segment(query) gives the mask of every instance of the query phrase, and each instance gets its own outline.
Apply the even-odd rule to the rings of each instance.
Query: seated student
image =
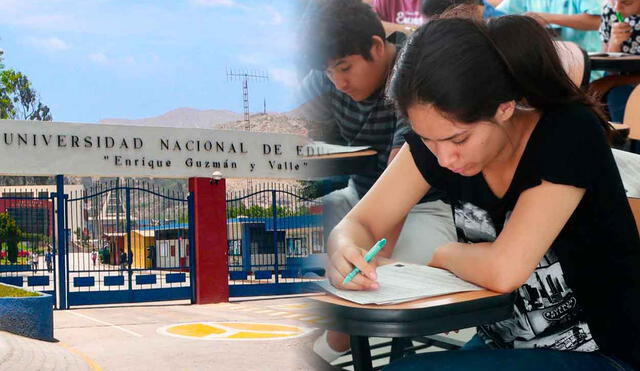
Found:
[[[372,171],[351,176],[348,187],[331,193],[323,198],[323,227],[327,236],[333,228],[366,194],[404,142],[403,134],[409,131],[407,120],[399,118],[383,91],[401,45],[385,39],[381,22],[371,8],[359,0],[326,0],[318,7],[306,23],[308,32],[303,43],[305,59],[315,68],[305,78],[302,85],[302,97],[306,102],[307,119],[324,123],[333,143],[351,146],[369,145],[378,152],[376,168]],[[444,243],[457,240],[451,206],[442,201],[444,196],[443,192],[425,192],[423,201],[414,207],[405,220],[399,220],[389,231],[389,242],[381,254],[385,256],[392,256],[399,260],[424,264],[430,260],[433,249]],[[325,351],[317,350],[329,361],[348,349],[348,336],[341,336],[342,343],[329,341],[333,346],[328,348],[323,344]]]
[[[420,11],[421,0],[362,0],[371,5],[382,22],[386,34],[389,35],[395,32],[401,32],[409,34],[415,31],[415,29],[424,23],[424,19]]]
[[[621,52],[640,55],[640,0],[610,0],[604,5],[601,18],[600,35],[603,42],[602,50],[606,52]],[[590,90],[598,98],[606,94],[607,102],[611,121],[618,122],[623,122],[626,102],[633,89],[640,81],[640,74],[613,74],[596,81],[590,86]],[[619,21],[616,14],[618,11],[624,21]]]
[[[576,43],[588,52],[595,52],[600,51],[600,43],[597,32],[600,22],[601,0],[553,0],[549,1],[529,0],[504,0],[497,7],[498,10],[508,14],[523,14],[533,16],[542,23],[560,26],[559,33],[559,37],[565,41],[571,41]]]
[[[334,229],[328,242],[332,261],[327,273],[334,287],[358,290],[376,288],[375,261],[367,264],[363,258],[367,249],[406,214],[431,186],[446,190],[455,210],[455,222],[466,242],[444,244],[435,251],[429,265],[448,270],[468,281],[501,293],[516,292],[513,318],[479,327],[477,335],[461,351],[428,353],[393,362],[387,370],[442,369],[457,370],[629,370],[640,365],[640,274],[640,238],[607,137],[611,129],[587,96],[572,83],[562,68],[549,34],[531,17],[507,16],[494,18],[485,23],[469,19],[452,18],[432,20],[413,34],[396,64],[388,92],[399,112],[409,117],[413,130],[404,146],[368,193]],[[341,282],[355,265],[363,272],[346,285]]]
[[[499,11],[488,2],[481,0],[423,0],[422,5],[422,13],[426,19],[431,19],[442,14],[448,10],[458,6],[466,6],[473,7],[474,12],[477,16],[478,19],[486,19],[498,16],[504,15],[504,12]]]

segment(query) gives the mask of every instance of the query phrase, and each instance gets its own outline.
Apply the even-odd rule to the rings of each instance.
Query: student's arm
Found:
[[[461,278],[497,292],[508,293],[518,288],[527,280],[577,207],[585,192],[582,188],[542,181],[541,185],[528,189],[521,194],[510,218],[501,233],[493,243],[464,244],[452,243],[439,247],[435,252],[430,265],[449,270]]]
[[[371,288],[375,283],[375,263],[365,263],[364,256],[368,249],[378,240],[382,238],[397,238],[397,227],[403,220],[412,208],[426,193],[430,187],[417,168],[406,143],[401,149],[396,157],[368,192],[331,232],[328,243],[328,252],[330,259],[330,265],[327,270],[327,274],[332,284],[338,288],[360,290]],[[348,285],[342,286],[342,279],[356,266],[367,275],[359,274]]]
[[[594,30],[598,30],[600,23],[600,16],[584,13],[572,15],[555,14],[549,13],[529,12],[524,15],[532,16],[544,25],[548,24],[552,24],[564,27],[569,27],[574,29],[587,31]]]

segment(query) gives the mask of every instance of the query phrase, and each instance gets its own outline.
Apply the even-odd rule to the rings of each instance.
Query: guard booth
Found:
[[[180,224],[161,228],[154,231],[155,247],[154,252],[150,254],[155,255],[155,269],[161,269],[175,268],[184,269],[188,266],[189,256],[188,224]]]
[[[131,251],[131,267],[134,268],[150,269],[155,268],[152,260],[148,256],[148,250],[152,248],[155,244],[155,236],[154,231],[146,230],[131,230],[131,250],[128,249],[128,243],[125,243],[125,251]]]

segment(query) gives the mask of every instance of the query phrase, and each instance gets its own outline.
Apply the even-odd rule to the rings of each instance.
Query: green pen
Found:
[[[617,12],[615,13],[617,18],[618,22],[622,22],[620,23],[624,22],[624,18],[622,16],[620,12]]]
[[[364,258],[367,263],[371,261],[377,254],[386,244],[387,240],[384,238],[382,238],[366,253]],[[349,283],[360,271],[359,267],[355,267],[344,279],[343,284]]]

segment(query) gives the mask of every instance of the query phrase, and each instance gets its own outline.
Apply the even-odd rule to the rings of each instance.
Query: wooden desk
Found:
[[[312,156],[306,158],[313,170],[314,176],[319,178],[340,175],[349,175],[363,173],[371,171],[376,168],[377,156],[377,150],[369,149],[363,151]]]
[[[376,305],[361,305],[330,295],[322,295],[310,297],[320,303],[318,309],[330,317],[329,329],[347,333],[351,336],[351,345],[355,370],[372,370],[371,355],[367,337],[408,338],[435,334],[500,321],[511,317],[513,312],[514,294],[501,294],[485,290],[459,293],[417,300],[400,304],[380,306]]]
[[[621,72],[640,72],[640,56],[611,57],[603,56],[591,56],[590,58],[591,70],[607,70]]]

